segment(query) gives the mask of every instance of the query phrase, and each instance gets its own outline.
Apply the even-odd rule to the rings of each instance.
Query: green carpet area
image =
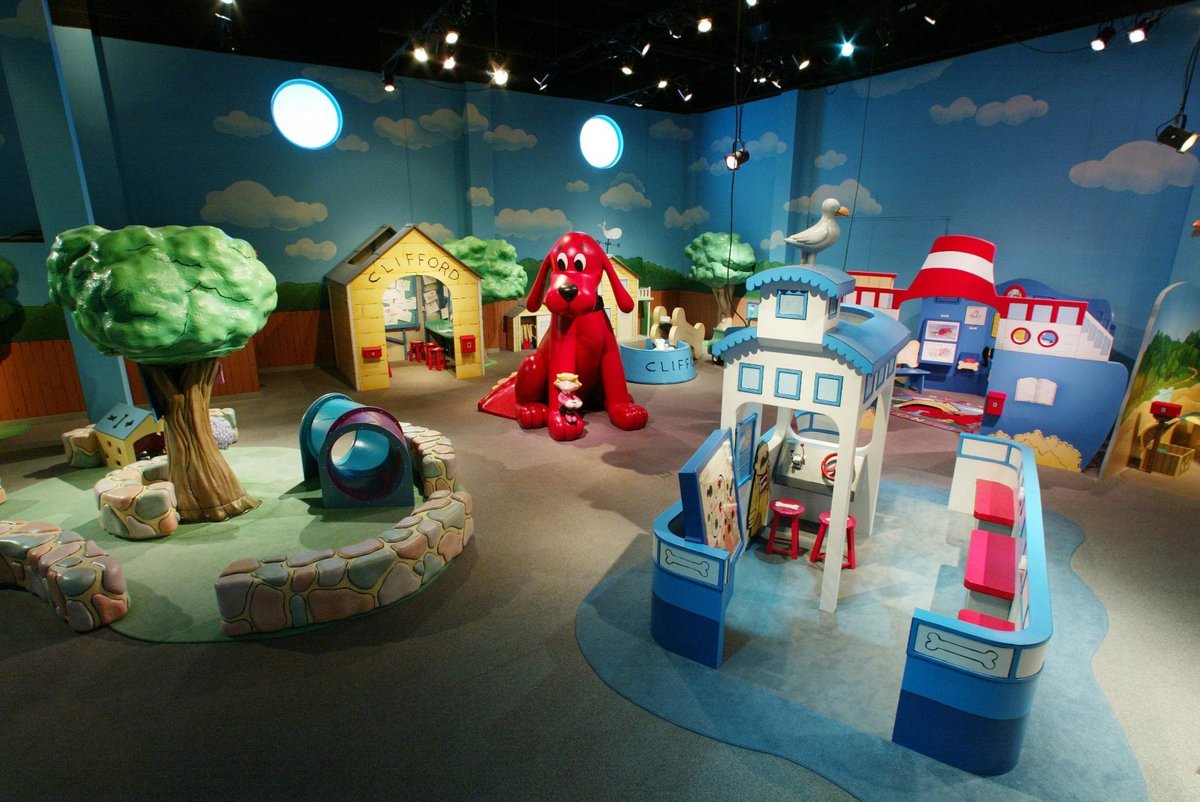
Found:
[[[286,554],[347,545],[375,536],[407,515],[412,509],[391,507],[324,510],[319,487],[306,488],[302,481],[300,453],[297,449],[236,446],[223,453],[247,491],[261,501],[259,508],[226,522],[183,525],[169,537],[148,541],[126,541],[101,529],[91,488],[107,469],[72,470],[9,494],[9,499],[0,510],[0,518],[50,522],[93,540],[121,562],[127,579],[131,601],[129,613],[111,628],[130,637],[153,641],[194,642],[224,640],[213,585],[226,566],[238,558]],[[286,630],[280,634],[291,634],[299,630]]]

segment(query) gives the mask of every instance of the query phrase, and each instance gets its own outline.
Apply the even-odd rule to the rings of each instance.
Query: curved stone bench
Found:
[[[174,485],[165,479],[168,474],[167,456],[161,455],[147,460],[140,460],[122,468],[110,472],[93,486],[93,491],[100,513],[99,522],[106,531],[119,537],[132,540],[145,540],[168,536],[177,530],[180,521]]]
[[[87,632],[122,618],[128,611],[129,599],[121,564],[93,542],[76,533],[48,523],[17,521],[0,521],[0,584],[21,586],[48,602],[59,616],[76,632]]]
[[[94,425],[90,424],[84,427],[73,429],[62,434],[61,439],[65,456],[70,466],[76,468],[90,468],[103,466],[105,461],[99,440],[94,430]]]
[[[418,464],[423,497],[429,498],[438,491],[453,491],[457,477],[457,463],[455,451],[450,440],[441,433],[434,430],[408,423],[402,422],[401,427],[409,444],[415,473]]]
[[[380,536],[347,546],[292,555],[241,559],[230,564],[214,585],[224,633],[234,636],[266,632],[343,619],[385,606],[414,593],[433,578],[462,551],[473,535],[472,498],[466,491],[439,490],[430,494],[428,500]]]

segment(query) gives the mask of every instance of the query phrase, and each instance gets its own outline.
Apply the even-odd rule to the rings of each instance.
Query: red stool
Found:
[[[414,341],[409,344],[408,357],[408,361],[425,361],[426,358],[425,353],[426,342],[422,341]]]
[[[811,564],[825,559],[825,552],[821,548],[829,526],[830,514],[827,510],[819,513],[819,527],[809,558]],[[847,515],[846,530],[846,551],[842,565],[843,568],[855,569],[856,565],[855,539],[854,535],[856,520],[852,515]]]
[[[429,370],[444,370],[445,366],[445,348],[436,345],[427,344],[426,349],[426,365]]]
[[[765,549],[766,553],[777,553],[786,554],[792,559],[797,559],[799,548],[799,530],[800,518],[805,509],[805,505],[796,501],[788,499],[778,499],[770,501],[769,506],[774,514]],[[790,523],[791,542],[789,547],[786,551],[775,548],[774,542],[781,519]]]

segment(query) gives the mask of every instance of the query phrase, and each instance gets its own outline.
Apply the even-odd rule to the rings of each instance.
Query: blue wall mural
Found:
[[[252,242],[281,281],[315,281],[380,224],[420,223],[439,240],[472,234],[509,239],[522,257],[540,258],[559,234],[572,227],[602,238],[602,225],[623,230],[616,254],[642,257],[687,272],[682,247],[704,230],[726,230],[731,224],[762,260],[793,261],[798,257],[781,239],[811,224],[822,199],[833,195],[853,210],[840,239],[819,261],[838,267],[897,272],[901,286],[911,282],[936,236],[949,232],[980,236],[997,243],[996,278],[1036,277],[1073,296],[1109,299],[1115,315],[1117,352],[1135,354],[1154,299],[1168,282],[1200,275],[1200,243],[1188,236],[1200,204],[1192,195],[1198,159],[1153,143],[1154,130],[1176,110],[1186,58],[1200,26],[1197,4],[1173,8],[1146,43],[1094,53],[1085,46],[1091,31],[1071,32],[810,92],[793,92],[745,105],[741,133],[752,158],[734,177],[720,165],[735,136],[733,110],[678,116],[479,87],[404,80],[394,94],[385,94],[376,74],[102,39],[99,58],[87,32],[56,29],[67,87],[88,113],[76,115],[82,154],[92,184],[99,225],[211,223]],[[278,83],[297,76],[319,81],[334,93],[345,116],[337,145],[318,152],[288,146],[270,121],[269,100]],[[622,161],[607,171],[588,166],[576,147],[579,126],[596,112],[611,115],[627,137]],[[35,260],[0,242],[0,253],[21,268],[21,294],[28,304],[43,302],[47,293]],[[0,45],[29,36],[24,2],[0,0]],[[0,124],[0,160],[17,151],[16,134]],[[906,308],[902,319],[915,327],[920,310]]]

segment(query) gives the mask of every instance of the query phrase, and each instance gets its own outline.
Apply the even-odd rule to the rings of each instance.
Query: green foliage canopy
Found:
[[[137,362],[154,365],[173,365],[223,356],[243,348],[250,337],[262,329],[277,300],[275,279],[248,243],[209,226],[127,227],[113,232],[93,225],[68,230],[56,237],[47,264],[51,300],[68,310],[77,328],[105,355],[124,355]]]
[[[684,248],[684,253],[692,263],[691,277],[714,290],[744,282],[754,272],[756,261],[754,251],[749,243],[742,242],[739,235],[720,232],[704,232]]]
[[[505,240],[486,240],[471,236],[446,242],[442,247],[481,276],[482,280],[482,303],[519,298],[526,292],[527,272],[517,261],[515,248]]]

